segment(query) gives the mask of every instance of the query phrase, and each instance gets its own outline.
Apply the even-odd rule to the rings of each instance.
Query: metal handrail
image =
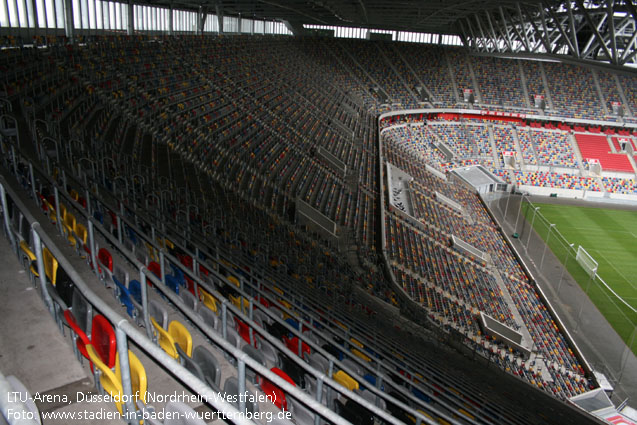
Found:
[[[112,310],[104,309],[105,304],[90,292],[75,270],[71,266],[58,249],[53,244],[46,233],[38,231],[40,227],[39,223],[35,222],[32,224],[34,236],[35,252],[41,279],[46,279],[44,271],[43,261],[41,261],[42,241],[49,248],[60,264],[81,292],[94,307],[103,312],[107,318],[116,324],[116,335],[119,328],[122,334],[118,340],[118,351],[120,344],[120,339],[124,338],[121,344],[125,344],[125,338],[127,335],[137,342],[141,334],[135,328],[131,328],[138,334],[133,334],[129,333],[127,327],[122,321],[129,323]],[[246,364],[287,392],[291,394],[320,415],[329,419],[335,423],[340,424],[349,423],[324,406],[294,387],[281,378],[250,358],[246,358],[246,354],[232,346],[225,339],[221,343],[215,339],[216,343],[220,345],[237,359],[239,366],[243,361],[243,366],[238,367],[245,369]],[[384,419],[395,423],[396,419],[387,412],[377,407],[356,394],[350,392],[327,376],[308,366],[299,359],[303,366],[321,382],[325,382],[339,392],[348,393],[348,397]],[[192,320],[199,322],[198,317],[194,316],[194,312],[188,311],[179,298],[160,282],[153,274],[148,272],[143,265],[129,255],[128,260],[132,262],[140,271],[140,275],[144,274],[143,278],[152,280],[160,290],[176,305],[181,305],[187,316]],[[236,309],[223,298],[223,296],[215,291],[211,291],[222,301],[222,308],[227,311],[228,307],[236,315],[247,321],[254,331],[256,324],[244,316],[242,312]],[[55,184],[46,175],[45,177],[50,183],[55,185],[56,204],[59,206],[59,198],[60,194],[73,205],[75,201],[62,191],[58,191]],[[44,297],[52,313],[56,312],[50,296],[46,291],[46,283],[44,280],[41,285]],[[89,230],[94,229],[99,223],[80,208],[77,210],[84,214],[89,222]],[[211,328],[205,329],[206,325],[198,322],[198,326],[214,340],[216,334]],[[94,245],[94,238],[91,238],[92,249],[91,250],[93,257],[95,252]],[[0,181],[3,187],[6,187],[6,181],[3,175]],[[110,241],[118,246],[124,252],[117,240]],[[106,231],[105,236],[110,239],[115,239]],[[175,258],[171,256],[175,264],[181,265]],[[279,345],[279,349],[287,350],[287,347]],[[423,422],[428,423],[428,418],[423,416]],[[139,343],[142,348],[147,349],[145,344]],[[143,284],[142,297],[146,289]],[[149,344],[152,344],[145,335],[144,337]],[[89,236],[92,236],[93,231],[89,231]],[[280,343],[277,341],[269,340],[269,342]],[[143,313],[147,316],[147,310]],[[123,382],[127,380],[123,376]],[[185,269],[189,274],[190,270]],[[193,381],[194,386],[197,381]],[[403,407],[409,409],[406,405]],[[124,353],[128,352],[124,349]],[[397,400],[399,404],[403,404]],[[292,327],[291,330],[295,331]]]
[[[180,298],[164,284],[163,279],[165,275],[162,271],[162,279],[157,278],[154,274],[148,271],[132,254],[122,247],[120,241],[107,231],[101,231],[102,235],[126,257],[140,272],[140,279],[151,280],[164,296],[170,299],[173,304],[180,306],[180,310],[194,323],[203,330],[209,338],[213,339],[217,335],[213,330],[211,335],[205,332],[204,326],[206,326],[194,312],[184,306]],[[211,288],[190,270],[181,264],[178,259],[167,253],[154,241],[147,242],[160,252],[161,266],[165,259],[176,265],[195,282],[195,292],[198,285],[217,297],[226,308],[231,310],[233,314],[249,325],[252,330],[260,334],[272,344],[282,351],[288,351],[287,347],[266,332],[262,330],[248,317],[233,305],[221,294],[216,290]],[[293,354],[290,358],[315,377],[319,381],[326,382],[342,392],[350,392],[334,381],[328,376],[315,370]],[[102,225],[82,208],[66,193],[62,191],[56,191],[56,198],[61,195],[71,204],[76,205],[76,209],[89,221],[89,237],[95,229],[100,229]],[[393,417],[385,411],[378,408],[365,399],[352,393],[347,396],[372,411],[377,415],[391,421]],[[327,358],[332,364],[337,363],[341,369],[348,371],[351,376],[357,376],[321,347],[315,345],[313,341],[308,340],[304,342],[312,345],[314,349]],[[407,410],[412,410],[409,406],[371,386],[367,387],[378,396]],[[252,308],[257,307],[273,318],[279,319],[283,326],[298,336],[300,341],[303,337],[302,333],[281,320],[262,306],[251,302]],[[122,235],[120,223],[125,222],[141,236],[145,234],[127,219],[123,218],[118,221],[118,235]],[[147,312],[146,298],[144,294],[146,287],[142,284],[142,303],[145,323],[150,324]],[[450,416],[429,406],[430,411],[449,420],[453,420]],[[227,284],[233,285],[224,277],[211,268],[210,272]],[[427,423],[428,418],[414,411],[416,417],[422,416],[423,422]],[[242,289],[238,290],[245,299],[250,299]],[[95,247],[91,245],[91,254],[95,253]],[[94,260],[93,264],[96,269],[97,265]],[[276,302],[280,307],[284,308],[280,303]],[[119,212],[114,212],[120,218]],[[230,346],[224,338],[224,343]],[[246,282],[242,278],[240,283]],[[261,292],[262,296],[269,296]],[[225,325],[222,330],[225,334]],[[148,331],[151,326],[146,326]],[[299,325],[305,325],[302,321]],[[406,395],[414,398],[411,394]],[[288,385],[286,381],[280,380]],[[221,319],[225,322],[225,317]],[[261,370],[256,370],[261,374]],[[51,185],[55,183],[50,181]]]
[[[303,342],[309,345],[312,349],[328,359],[330,363],[336,365],[360,382],[364,382],[364,379],[344,365],[337,359],[320,346],[305,337],[300,330],[304,325],[312,324],[299,318],[299,329],[296,329],[264,307],[251,302],[253,308],[258,308],[271,318],[278,322],[290,332],[299,338],[299,346]],[[127,219],[121,219],[150,245],[160,252],[160,257],[164,260],[168,260],[195,282],[195,293],[199,285],[221,300],[225,299],[223,295],[212,289],[191,270],[185,267],[178,259],[167,253],[154,241],[146,238],[144,233]],[[429,405],[405,390],[399,384],[393,388],[414,402],[445,419],[455,422],[450,416]],[[401,401],[381,391],[377,388],[370,385],[367,388],[377,396],[400,407],[413,414],[420,420],[419,413]],[[345,349],[344,354],[350,359],[371,373],[377,374],[379,370],[375,370],[356,356]],[[257,289],[259,295],[274,304],[284,312],[293,313],[269,294]],[[266,333],[266,339],[280,350],[288,350],[288,348],[275,338]],[[219,280],[231,285],[226,278],[211,268],[207,268],[211,274]],[[249,296],[245,295],[243,285],[247,280],[240,278],[242,288],[238,290],[243,298],[250,300]],[[227,305],[233,310],[234,314],[246,321],[243,312],[239,312],[231,304]],[[295,356],[290,357],[304,368],[313,369],[308,368],[307,364]],[[253,331],[258,329],[250,320],[248,324]],[[188,254],[192,254],[186,247],[178,246]],[[445,403],[438,400],[440,404],[448,408],[454,409]],[[294,300],[287,297],[278,295],[289,302]],[[377,382],[377,387],[382,386],[382,378]],[[398,375],[405,382],[409,382],[404,376]],[[193,267],[196,263],[195,256],[191,255],[193,259]],[[378,362],[379,368],[382,366],[382,362]],[[173,240],[170,240],[176,245],[180,245]],[[467,417],[468,422],[475,423]],[[256,288],[250,284],[251,290]],[[112,238],[110,234],[105,237]],[[423,420],[427,417],[422,416]]]
[[[101,298],[92,291],[37,221],[30,222],[34,238],[35,252],[41,279],[45,279],[43,256],[43,244],[47,247],[79,291],[94,308],[98,310],[114,325],[121,367],[124,392],[131,400],[132,394],[130,372],[128,361],[128,338],[134,341],[155,360],[210,404],[221,411],[231,412],[238,418],[237,423],[248,425],[253,423],[240,415],[240,411],[221,398],[202,381],[173,359],[128,321],[104,302]],[[237,360],[240,378],[243,370],[243,385],[245,385],[245,364],[286,391],[292,394],[313,410],[334,423],[344,425],[350,423],[296,388],[226,341],[218,338],[217,334],[205,324],[199,326],[219,345]],[[182,301],[174,294],[170,294],[169,289],[162,284],[156,276],[148,271],[141,263],[137,262],[141,273],[155,283],[158,288],[174,302],[185,308]],[[8,184],[4,175],[0,175],[0,187],[4,188],[4,194],[10,195],[15,205],[29,221],[29,211]],[[127,403],[127,410],[134,411],[133,407]],[[41,284],[42,290],[46,293],[46,284]],[[189,312],[191,319],[195,318],[194,312]],[[335,387],[346,390],[338,384],[334,382]],[[242,380],[239,379],[240,391]],[[142,294],[146,289],[144,284]]]
[[[164,252],[162,247],[153,240],[148,239],[143,232],[126,218],[121,218],[122,222],[124,222],[135,231],[137,235],[146,240],[146,242],[159,252],[162,259],[160,265],[164,264],[163,260],[168,260],[191,278],[195,283],[195,291],[197,290],[197,286],[201,286],[209,292],[216,295],[220,299],[224,299],[223,295],[219,294],[216,290],[212,290],[191,270],[187,268],[176,258],[169,254]],[[299,345],[304,342],[325,357],[332,363],[333,363],[353,377],[358,377],[361,383],[364,379],[344,365],[321,347],[317,345],[311,340],[305,339],[304,335],[297,329],[294,328],[275,315],[269,310],[257,304],[254,305],[271,318],[277,321],[289,331],[299,338]],[[454,422],[453,418],[431,406],[404,389],[400,385],[396,385],[394,389],[401,393],[409,399],[441,417]],[[366,387],[377,396],[390,402],[414,414],[419,419],[420,413],[406,405],[401,401],[394,398],[372,386]],[[360,359],[345,349],[344,353],[349,359],[357,363],[362,367],[373,373],[377,374],[379,370],[374,370],[370,365],[365,363]],[[271,298],[272,295],[259,291],[259,295],[267,299],[283,311],[291,313],[285,306],[281,305],[278,300]],[[187,248],[171,239],[174,244],[179,246],[182,250],[193,258],[193,266],[195,266],[197,256],[194,256]],[[210,273],[214,275],[217,279],[227,284],[230,284],[225,277],[217,273],[214,269],[207,267]],[[247,281],[241,277],[242,289],[238,290],[246,299],[250,299],[243,290],[243,283]],[[292,357],[294,361],[302,365],[306,369],[307,365],[299,359]],[[300,329],[309,323],[300,319],[299,322]],[[440,404],[452,410],[454,409],[446,403],[438,400]],[[409,380],[401,375],[398,375],[403,382],[410,383]],[[280,349],[280,341],[275,339],[275,346]],[[285,296],[278,296],[287,300],[295,301]],[[133,210],[137,217],[139,214],[139,210]],[[237,313],[244,320],[242,312]],[[378,381],[377,387],[381,387],[381,381]],[[286,346],[281,345],[283,349],[287,350]],[[434,391],[434,390],[428,386],[429,391]],[[255,289],[253,285],[250,285],[251,289]],[[468,422],[475,423],[467,418]],[[108,208],[116,211],[116,208]],[[379,367],[383,365],[380,361]],[[349,343],[348,337],[346,342]]]

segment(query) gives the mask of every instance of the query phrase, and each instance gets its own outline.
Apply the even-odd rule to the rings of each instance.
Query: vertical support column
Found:
[[[122,220],[120,214],[116,215],[117,230],[118,240],[120,244],[123,244],[123,237]]]
[[[33,199],[39,204],[40,202],[37,197],[37,193],[36,189],[33,165],[30,161],[29,163],[29,172],[31,185],[32,195]]]
[[[38,21],[37,8],[36,1],[34,0],[26,0],[30,3],[31,9],[31,15],[29,16],[29,20],[32,21],[34,35],[37,35],[38,31]]]
[[[140,267],[140,280],[142,303],[142,310],[143,318],[147,335],[149,339],[153,340],[153,330],[151,326],[149,310],[148,305],[148,289],[147,278],[145,272],[145,267]]]
[[[74,41],[74,34],[73,13],[73,9],[71,0],[63,0],[64,12],[64,26],[65,34],[68,39],[72,44]]]
[[[238,359],[237,366],[238,372],[238,383],[239,405],[239,412],[245,412],[246,402],[246,397],[244,396],[246,391],[246,384],[245,380],[246,378],[245,363],[243,359]]]
[[[127,337],[124,331],[120,327],[118,323],[115,327],[117,347],[117,349],[119,356],[121,379],[122,387],[126,402],[124,404],[126,407],[125,412],[127,416],[126,417],[136,411],[134,404],[132,401],[133,399],[131,378],[129,361],[128,350]],[[126,422],[130,423],[132,422],[128,421]]]
[[[127,29],[127,35],[131,36],[132,34],[133,36],[134,28],[134,20],[133,5],[133,1],[129,0],[127,7],[128,16]]]
[[[222,328],[222,335],[224,340],[227,340],[227,301],[225,298],[222,302],[221,310]]]
[[[41,288],[42,295],[49,309],[49,312],[55,317],[55,308],[52,301],[51,297],[46,288],[46,277],[44,264],[43,257],[43,253],[41,240],[36,228],[39,227],[39,223],[33,223],[32,226],[32,234],[34,253],[36,256],[36,260],[39,277]]]
[[[60,233],[63,233],[64,231],[62,222],[62,218],[60,214],[60,207],[59,196],[58,187],[54,185],[54,202],[56,218],[56,224]]]
[[[203,35],[204,33],[205,24],[207,19],[207,9],[200,5],[198,13],[197,28],[197,32],[199,35]]]
[[[4,185],[0,184],[0,193],[2,205],[5,227],[11,243],[11,245],[16,253],[18,249],[16,242],[15,237],[11,228],[8,207],[7,198],[5,190]],[[14,214],[16,213],[16,209],[14,206]]]
[[[160,248],[159,252],[160,270],[162,283],[165,285],[165,261],[165,257],[164,250]]]
[[[100,273],[99,271],[99,267],[97,263],[96,251],[96,247],[94,233],[94,226],[93,221],[89,218],[88,224],[89,242],[91,262],[95,273],[98,277]]]
[[[173,27],[174,29],[173,20],[173,7],[171,3],[169,10],[168,17],[168,33],[169,35],[173,35]]]
[[[220,35],[223,34],[224,30],[223,29],[223,13],[222,8],[218,5],[216,5],[216,13],[218,21],[218,31]]]

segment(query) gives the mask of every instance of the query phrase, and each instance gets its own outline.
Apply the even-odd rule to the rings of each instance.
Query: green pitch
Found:
[[[637,211],[632,211],[549,204],[535,204],[549,223],[554,223],[558,230],[569,243],[573,243],[576,250],[580,244],[598,263],[598,275],[621,297],[631,306],[637,310]],[[637,315],[612,295],[603,285],[594,283],[588,284],[589,277],[572,256],[566,262],[567,269],[585,291],[588,287],[588,295],[598,308],[621,337],[628,343],[637,324]],[[564,264],[567,252],[563,242],[553,233],[549,238],[549,247]],[[546,240],[548,232],[547,223],[537,219],[534,223],[535,230]],[[637,355],[637,341],[633,341],[632,349]],[[533,211],[525,211],[525,215],[531,216]]]

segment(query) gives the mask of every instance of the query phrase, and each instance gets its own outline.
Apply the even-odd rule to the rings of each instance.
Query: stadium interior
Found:
[[[330,1],[201,1],[4,0],[0,6],[0,190],[3,225],[0,283],[0,424],[269,424],[631,424],[637,422],[637,360],[630,350],[622,362],[624,379],[608,387],[528,266],[529,262],[496,217],[486,197],[540,196],[637,205],[637,12],[631,0],[495,2],[427,1],[396,4],[386,0]]]

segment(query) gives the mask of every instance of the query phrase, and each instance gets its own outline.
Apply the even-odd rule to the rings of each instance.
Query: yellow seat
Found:
[[[154,247],[150,244],[147,242],[145,242],[145,245],[147,249],[148,255],[149,258],[153,261],[159,261],[159,259],[156,253],[156,251]]]
[[[76,219],[74,215],[70,212],[66,212],[63,222],[64,233],[66,234],[68,242],[73,246],[77,246],[77,242],[74,235],[74,230],[76,226]]]
[[[153,317],[151,317],[151,322],[156,331],[157,337],[157,341],[159,345],[167,354],[177,360],[179,357],[178,353],[175,347],[175,342],[171,335],[159,325]]]
[[[29,270],[35,277],[39,277],[38,270],[37,272],[36,258],[35,254],[31,250],[29,246],[25,240],[21,240],[19,246],[20,244],[20,249],[23,253],[25,257],[29,262]]]
[[[66,216],[67,212],[66,208],[64,204],[59,203],[60,215],[61,221],[62,219],[63,223]]]
[[[165,246],[168,248],[172,249],[176,248],[174,246],[174,243],[168,239],[164,239]]]
[[[56,284],[56,278],[58,265],[57,261],[48,248],[44,247],[43,250],[43,259],[45,271],[45,275],[49,280],[54,287]]]
[[[123,390],[120,377],[118,376],[109,368],[103,362],[91,344],[87,344],[86,348],[89,358],[92,363],[100,372],[100,385],[105,391],[117,400],[122,399],[121,394],[123,394]],[[123,414],[121,403],[115,402],[116,406],[120,414]]]
[[[76,242],[76,247],[79,249],[84,246],[86,246],[87,240],[88,232],[85,226],[81,223],[76,223],[74,230],[74,233],[77,239],[81,243],[80,247]],[[82,257],[86,257],[82,250],[80,253]]]
[[[229,295],[229,298],[232,304],[242,311],[246,314],[248,313],[249,309],[249,301],[245,298],[243,298],[243,310],[241,307],[241,298],[242,297],[238,296]]]
[[[136,405],[137,400],[140,399],[146,404],[147,382],[147,377],[144,366],[134,353],[129,350],[128,352],[132,394],[135,399],[134,405]],[[121,371],[120,366],[119,353],[116,354],[115,375],[120,378],[121,383]]]
[[[284,291],[277,287],[278,286],[273,286],[272,290],[273,289],[276,292],[281,295],[284,295]]]
[[[423,416],[431,420],[433,420],[433,417],[422,410],[418,408],[417,412],[419,413]],[[408,414],[407,415],[409,418],[414,424],[417,423],[416,417],[412,415]]]
[[[218,315],[217,301],[213,295],[209,293],[205,290],[200,287],[199,286],[199,291],[200,299],[204,305]]]
[[[292,310],[292,305],[288,302],[287,301],[282,299],[278,299],[279,303],[283,306],[290,310]]]
[[[467,417],[472,420],[475,420],[475,416],[465,410],[461,408],[458,408],[458,413],[459,413]]]
[[[240,288],[240,283],[238,279],[236,277],[232,276],[227,276],[227,280],[231,283]]]
[[[352,337],[351,339],[350,337],[350,342],[359,347],[360,348],[364,348],[364,345],[359,341]]]
[[[54,207],[48,200],[44,200],[45,203],[47,207],[48,212],[48,216],[50,220],[53,224],[57,224],[57,218],[56,211]]]
[[[346,325],[339,321],[335,319],[334,318],[334,323],[338,326],[347,331],[348,329],[348,327]]]
[[[367,362],[371,362],[371,358],[359,350],[357,349],[351,349],[352,354]]]
[[[359,389],[359,383],[355,380],[347,373],[339,369],[333,376],[334,381],[345,387],[351,391]]]
[[[191,334],[183,324],[176,320],[174,320],[169,323],[168,328],[168,333],[172,338],[175,344],[177,344],[181,349],[188,357],[192,357],[192,347],[193,343]]]
[[[78,192],[74,189],[71,189],[69,193],[69,194],[74,201],[78,201],[79,197],[79,196]]]

